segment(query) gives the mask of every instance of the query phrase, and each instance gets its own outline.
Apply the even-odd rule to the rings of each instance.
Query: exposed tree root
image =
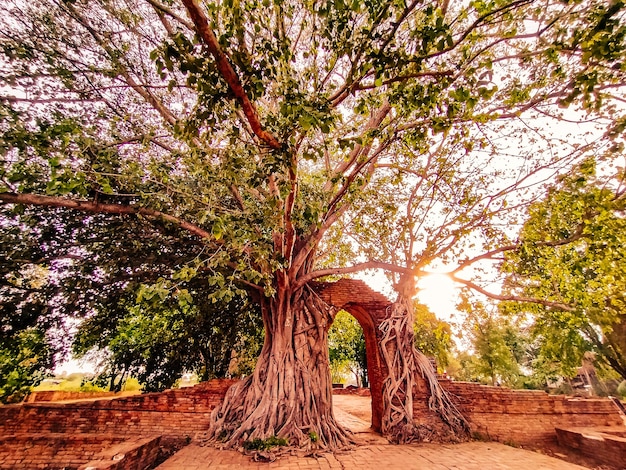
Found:
[[[440,385],[428,358],[416,349],[413,342],[412,311],[409,300],[399,300],[388,308],[388,318],[381,323],[380,328],[383,336],[380,342],[380,351],[390,373],[383,383],[383,407],[382,434],[392,442],[399,443],[438,441],[457,441],[467,438],[469,428],[467,422],[444,389]],[[418,372],[428,384],[430,396],[428,402],[429,409],[435,412],[446,426],[435,426],[428,424],[416,424],[413,415],[413,393]]]
[[[272,299],[271,304],[263,306],[266,331],[265,343],[253,374],[230,388],[221,407],[214,410],[208,440],[229,448],[239,448],[245,443],[257,439],[263,442],[274,436],[287,439],[289,448],[297,448],[305,452],[342,449],[353,445],[351,434],[337,423],[332,412],[332,391],[328,359],[327,332],[332,320],[332,309],[307,287],[303,287],[292,299]],[[257,451],[257,458],[271,458],[282,451],[279,447]]]

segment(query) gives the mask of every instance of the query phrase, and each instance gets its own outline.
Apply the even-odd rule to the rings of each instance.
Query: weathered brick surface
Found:
[[[108,448],[97,455],[95,459],[79,467],[79,470],[131,470],[151,468],[159,455],[159,451],[160,437],[150,437],[146,438],[127,441]]]
[[[556,442],[555,427],[606,426],[623,426],[620,416],[614,404],[609,399],[587,399],[575,398],[559,395],[553,396],[542,391],[520,390],[512,390],[502,387],[492,387],[471,383],[442,380],[441,384],[454,398],[460,410],[469,421],[472,431],[478,435],[495,441],[513,443],[521,445],[537,445]],[[424,396],[415,396],[415,414],[424,413],[426,402]]]
[[[383,308],[387,306],[391,303],[384,295],[373,290],[364,281],[344,278],[334,282],[314,282],[310,284],[328,304],[332,305],[338,308],[345,308],[346,305],[353,304],[358,304],[375,309]]]
[[[37,391],[29,394],[25,401],[28,402],[44,402],[59,401],[83,399],[106,398],[120,398],[126,396],[136,395],[140,392],[71,392],[65,391],[53,390],[51,391]]]
[[[48,469],[75,469],[85,467],[89,461],[100,462],[99,468],[108,468],[119,470],[134,468],[143,468],[155,461],[159,450],[159,438],[155,437],[131,440],[121,435],[97,434],[68,434],[49,433],[45,434],[27,434],[5,435],[0,438],[0,469],[11,469],[15,470],[43,468]]]
[[[211,412],[222,401],[227,389],[237,381],[231,380],[215,380],[188,389],[170,390],[160,393],[153,393],[118,399],[70,403],[30,403],[0,407],[0,434],[39,433],[121,433],[121,435],[149,435],[156,434],[174,438],[190,436],[207,429]]]
[[[621,470],[626,470],[626,426],[622,432],[616,432],[614,428],[603,429],[599,428],[590,429],[584,428],[573,428],[567,429],[557,428],[556,431],[559,444],[576,450],[587,457],[597,460],[599,463],[611,465]]]

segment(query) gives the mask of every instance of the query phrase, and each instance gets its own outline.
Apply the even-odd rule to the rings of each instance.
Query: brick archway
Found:
[[[381,333],[379,325],[386,317],[388,308],[392,302],[383,295],[373,290],[363,281],[344,278],[336,282],[330,283],[310,283],[324,301],[338,309],[343,309],[352,315],[359,323],[364,332],[368,373],[372,402],[372,428],[380,433],[382,423],[383,407],[382,392],[383,382],[388,372],[380,353],[379,345]]]

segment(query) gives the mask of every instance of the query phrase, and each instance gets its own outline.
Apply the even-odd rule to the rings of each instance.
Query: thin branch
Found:
[[[391,78],[384,81],[379,85],[372,83],[364,85],[356,85],[351,88],[352,91],[360,91],[378,88],[380,87],[389,85],[394,83],[416,78],[432,77],[433,78],[450,77],[454,75],[452,71],[427,71],[397,76]]]
[[[244,89],[242,83],[227,57],[220,47],[218,41],[209,25],[208,19],[198,4],[196,0],[182,0],[185,6],[198,34],[203,40],[216,61],[217,68],[242,107],[243,111],[255,134],[264,142],[274,149],[280,149],[281,145],[273,135],[263,129],[256,110],[253,103],[251,102]]]
[[[404,274],[412,274],[411,270],[407,268],[389,263],[376,261],[369,261],[351,266],[339,268],[329,268],[311,272],[306,275],[299,278],[295,285],[296,287],[300,287],[313,280],[324,276],[348,274],[358,272],[369,269],[382,269],[388,271]]]
[[[465,260],[458,265],[450,274],[453,275],[459,272],[463,269],[473,264],[478,261],[486,259],[493,259],[495,255],[520,248],[522,243],[511,244],[501,247],[484,253],[478,256]],[[536,246],[547,247],[554,247],[566,245],[581,239],[585,236],[583,232],[584,224],[580,223],[577,227],[574,233],[569,237],[564,239],[552,241],[540,242],[535,243]]]
[[[168,7],[154,0],[145,0],[157,10],[169,16],[177,21],[186,27],[191,31],[195,30],[194,29],[193,24],[189,22],[183,18],[171,9]]]
[[[115,214],[122,215],[141,215],[148,218],[157,219],[176,224],[181,228],[199,237],[208,239],[212,238],[210,233],[197,226],[179,218],[159,211],[133,205],[105,204],[92,201],[84,201],[52,196],[45,196],[33,194],[0,193],[0,201],[6,204],[20,204],[51,207],[55,207],[78,210],[83,212]]]
[[[523,297],[512,295],[503,295],[490,292],[474,283],[470,281],[452,275],[451,277],[454,281],[464,285],[467,287],[480,293],[491,299],[503,301],[513,301],[538,304],[548,307],[556,308],[562,310],[570,312],[574,312],[576,309],[569,305],[563,303],[550,301],[549,300]]]

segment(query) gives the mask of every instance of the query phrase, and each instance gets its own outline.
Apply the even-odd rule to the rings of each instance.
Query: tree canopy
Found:
[[[520,313],[531,323],[534,336],[539,339],[541,356],[546,360],[559,363],[563,371],[570,374],[581,366],[585,352],[596,352],[597,362],[613,370],[626,380],[626,325],[625,282],[626,250],[624,240],[626,232],[624,166],[601,168],[604,175],[596,175],[596,161],[590,160],[580,165],[550,188],[544,198],[532,205],[520,236],[521,246],[508,254],[504,268],[509,274],[507,285],[509,291],[554,302],[554,306],[521,304],[505,304],[505,311]]]
[[[80,279],[74,258],[95,254],[86,283],[104,282],[119,297],[125,282],[136,282],[136,301],[161,299],[179,303],[228,302],[246,296],[261,307],[266,339],[253,376],[235,387],[212,430],[230,445],[279,433],[299,446],[341,447],[349,441],[330,413],[326,336],[333,315],[308,282],[329,275],[343,275],[366,269],[386,269],[400,296],[386,336],[396,341],[397,363],[405,372],[421,366],[413,347],[411,318],[415,279],[436,262],[456,262],[457,280],[488,294],[484,286],[459,274],[478,261],[497,259],[512,248],[507,228],[535,195],[539,184],[588,154],[619,151],[624,129],[625,39],[624,2],[504,0],[457,2],[235,0],[216,3],[191,0],[8,0],[0,5],[0,191],[3,237],[28,229],[41,243],[32,246],[45,256],[8,256],[2,286],[15,294],[17,276],[26,269],[48,269],[50,289],[67,279]],[[389,412],[382,431],[410,439],[411,406]],[[38,312],[57,318],[75,296],[94,291],[77,286],[63,295],[47,297]],[[57,234],[64,244],[77,243],[62,266],[46,254],[47,237]],[[212,288],[205,299],[195,299],[188,285],[201,275]],[[413,375],[390,379],[390,394],[412,389]],[[13,303],[19,318],[40,321],[25,303]],[[159,264],[157,276],[144,276],[143,262]],[[556,122],[581,122],[580,128],[557,129]],[[312,443],[307,430],[313,430],[320,439]],[[111,271],[107,259],[119,264]],[[83,251],[86,243],[98,249]]]

